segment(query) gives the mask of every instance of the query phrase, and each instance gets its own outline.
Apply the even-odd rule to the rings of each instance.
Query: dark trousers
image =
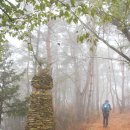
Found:
[[[106,127],[108,126],[108,124],[109,112],[103,112],[103,126]]]

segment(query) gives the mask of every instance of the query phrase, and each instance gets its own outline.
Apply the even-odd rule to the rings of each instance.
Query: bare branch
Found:
[[[9,15],[4,9],[0,7],[0,8],[4,14],[8,17],[11,22],[13,22],[13,20]]]
[[[130,58],[128,56],[121,52],[117,49],[110,45],[106,40],[101,37],[93,30],[86,24],[76,15],[74,11],[70,9],[70,12],[78,19],[81,24],[93,34],[101,41],[107,46],[113,50],[125,59],[129,62],[130,62]],[[65,5],[62,1],[58,0],[62,5],[66,7],[66,3]]]

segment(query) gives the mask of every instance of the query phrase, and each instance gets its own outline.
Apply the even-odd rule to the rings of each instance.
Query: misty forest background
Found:
[[[53,89],[52,91],[56,126],[56,130],[68,130],[74,128],[75,124],[87,123],[95,120],[100,116],[101,110],[101,106],[105,99],[109,100],[112,107],[112,112],[117,112],[122,113],[130,110],[130,32],[130,0],[61,0],[2,0],[0,3],[0,80],[0,122],[2,130],[23,130],[26,123],[26,118],[29,101],[29,96],[33,90],[32,91],[31,81],[32,77],[37,73],[39,65],[46,66],[51,66],[53,81]]]

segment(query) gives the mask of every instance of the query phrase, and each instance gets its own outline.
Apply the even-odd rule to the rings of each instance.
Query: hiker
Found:
[[[102,106],[103,120],[103,126],[105,127],[109,126],[108,125],[109,111],[111,110],[111,105],[110,105],[108,100],[105,100],[105,102]]]

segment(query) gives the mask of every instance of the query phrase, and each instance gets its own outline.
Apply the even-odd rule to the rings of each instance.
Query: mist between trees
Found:
[[[129,90],[129,66],[122,57],[118,56],[115,52],[110,49],[106,47],[101,45],[101,43],[97,43],[97,46],[93,46],[87,41],[81,44],[78,44],[76,38],[76,31],[81,28],[66,24],[64,21],[57,21],[52,21],[46,26],[40,26],[31,36],[32,41],[31,43],[34,49],[34,53],[28,51],[27,45],[22,44],[18,50],[13,43],[9,44],[9,48],[13,51],[12,55],[12,59],[15,64],[15,70],[19,72],[24,71],[24,74],[19,83],[20,89],[19,87],[20,97],[22,98],[30,95],[31,90],[32,91],[31,87],[30,82],[33,76],[36,72],[39,66],[38,62],[45,66],[49,63],[51,63],[53,82],[54,87],[53,89],[54,105],[56,124],[56,129],[60,130],[63,129],[67,130],[77,123],[88,122],[96,119],[100,115],[101,109],[101,105],[105,99],[109,99],[109,100],[112,105],[112,111],[124,112],[128,110],[130,106],[129,97],[130,99]],[[5,116],[3,121],[6,130],[8,129],[13,130],[20,126],[16,123],[18,116],[11,115],[14,117],[12,118]],[[118,35],[123,44],[125,39],[117,33],[115,29],[112,29],[110,34],[117,38]],[[110,32],[109,28],[113,25],[109,25],[106,27],[104,27],[104,36],[106,32]],[[23,116],[18,118],[21,123],[25,124],[24,123]],[[19,58],[14,57],[14,55],[19,55]],[[33,57],[35,53],[37,60]],[[21,130],[24,128],[21,124]],[[111,36],[109,36],[110,41],[111,40]]]
[[[77,129],[79,125],[85,122],[88,123],[97,119],[101,113],[101,105],[107,98],[112,106],[112,112],[117,112],[122,113],[128,111],[130,108],[130,70],[129,65],[130,47],[129,23],[128,13],[130,6],[126,11],[126,17],[122,17],[117,13],[113,13],[114,11],[113,6],[110,12],[106,4],[111,4],[106,2],[105,7],[106,5],[106,12],[102,12],[102,10],[96,11],[95,6],[99,9],[101,5],[96,5],[96,2],[90,3],[94,6],[88,8],[85,0],[83,2],[71,0],[72,1],[59,2],[61,6],[57,5],[55,6],[59,8],[60,12],[58,18],[55,13],[50,15],[49,20],[45,21],[42,16],[43,23],[37,23],[37,19],[32,19],[32,24],[31,22],[32,14],[36,15],[35,11],[42,9],[35,8],[35,1],[27,1],[28,3],[25,12],[29,14],[23,14],[23,16],[27,16],[31,19],[22,27],[22,19],[26,19],[26,17],[19,18],[21,21],[14,22],[17,26],[12,25],[12,20],[11,16],[8,16],[8,10],[4,10],[5,4],[2,9],[0,4],[0,10],[4,13],[0,13],[1,16],[6,15],[6,19],[2,20],[11,20],[4,24],[1,22],[2,25],[0,59],[0,120],[2,130],[24,130],[26,122],[26,116],[29,103],[29,96],[32,91],[31,81],[33,76],[37,73],[40,68],[50,67],[51,69],[53,81],[53,88],[52,92],[53,96],[53,103],[55,115],[56,130],[68,130]],[[48,2],[45,1],[45,6],[49,8],[53,10],[52,6],[47,5]],[[85,12],[87,8],[92,10],[88,13]],[[117,0],[118,6],[122,3]],[[47,14],[43,17],[47,17],[50,14]],[[21,1],[18,1],[20,4],[22,9]],[[52,5],[56,5],[55,1]],[[118,21],[117,17],[121,17]],[[76,9],[79,11],[76,14]],[[113,16],[109,16],[110,13]],[[121,22],[125,22],[122,25]],[[6,37],[7,41],[4,41]],[[42,17],[37,14],[40,18]],[[11,28],[13,31],[10,32]],[[66,10],[70,7],[68,11]]]

